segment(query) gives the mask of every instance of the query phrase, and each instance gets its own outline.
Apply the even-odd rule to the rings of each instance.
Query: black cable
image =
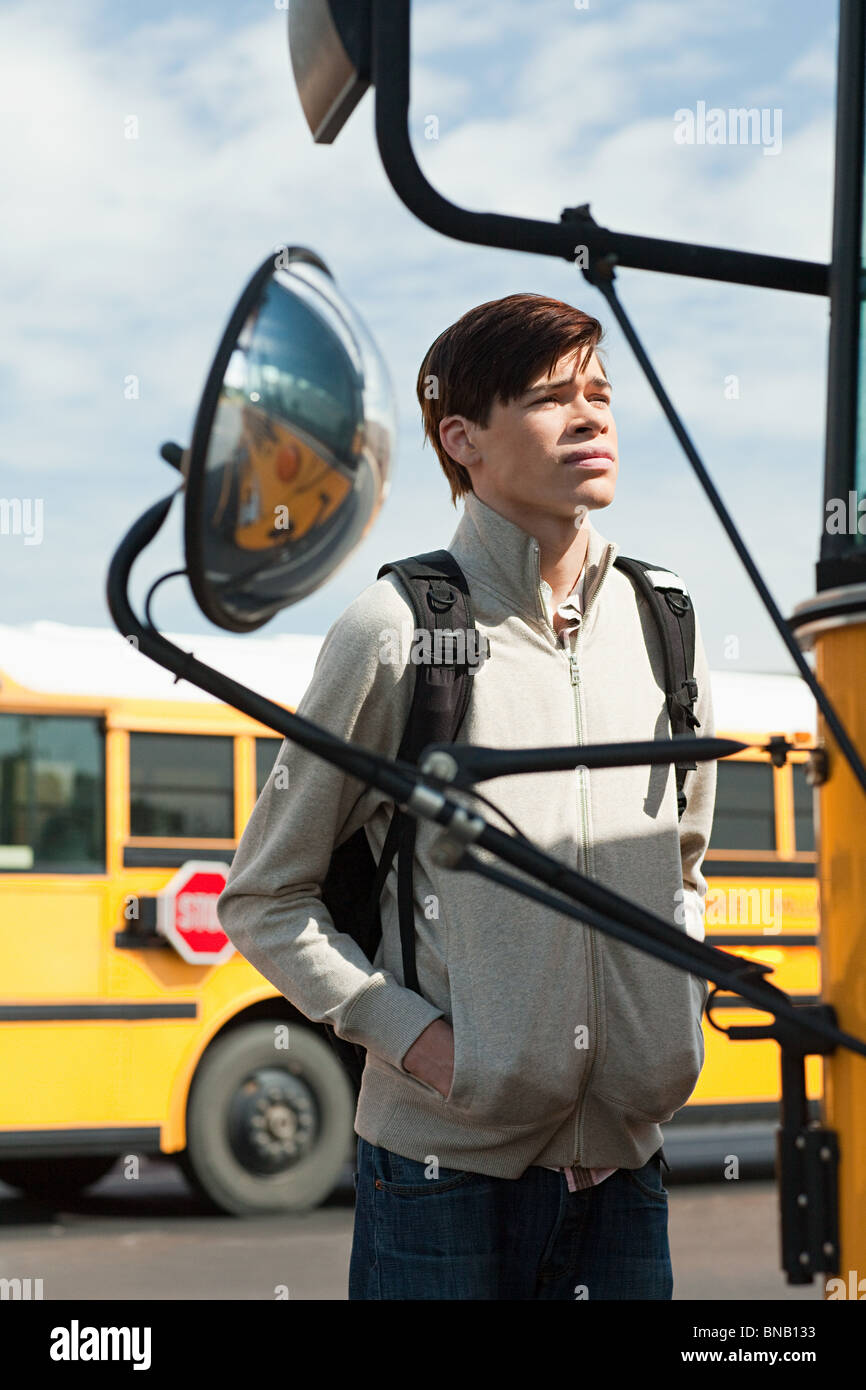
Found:
[[[493,810],[515,831],[516,838],[520,839],[524,844],[534,845],[530,839],[507,813],[502,810],[488,797],[473,788],[461,788],[466,794],[476,797]],[[443,790],[447,791],[451,789],[450,784],[442,782],[441,786]]]
[[[509,815],[485,795],[470,787],[456,789],[482,801],[499,815],[513,830],[517,839],[531,848],[535,848],[534,842],[526,835]],[[425,780],[433,790],[453,795],[455,789],[452,784],[440,777],[430,773],[424,773]],[[367,792],[374,789],[375,783],[368,781],[363,781],[363,790],[356,799],[352,810]],[[417,766],[394,758],[395,765],[408,771],[418,772]]]
[[[156,631],[150,612],[150,606],[152,598],[157,588],[166,580],[175,577],[188,574],[186,568],[182,568],[171,572],[167,572],[156,579],[150,587],[147,594],[144,605],[145,615],[145,620],[149,627]]]

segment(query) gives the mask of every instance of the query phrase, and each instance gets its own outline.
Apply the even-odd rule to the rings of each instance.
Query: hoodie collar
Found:
[[[480,579],[497,592],[512,610],[538,621],[547,622],[541,588],[540,549],[538,541],[514,522],[502,516],[471,491],[464,495],[464,511],[448,548],[468,575]],[[617,546],[601,536],[588,515],[583,525],[589,526],[589,541],[584,570],[583,611],[587,612],[617,552]]]

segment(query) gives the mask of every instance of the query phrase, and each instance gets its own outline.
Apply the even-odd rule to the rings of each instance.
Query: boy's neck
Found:
[[[571,544],[564,551],[561,544],[551,543],[546,547],[543,536],[536,536],[539,542],[540,552],[539,556],[541,577],[550,585],[552,592],[552,605],[554,609],[565,599],[575,586],[584,568],[588,551],[589,532],[585,522]]]
[[[571,519],[532,509],[498,496],[484,497],[477,493],[481,501],[538,540],[541,578],[551,586],[554,609],[571,591],[577,582],[585,565],[589,541],[589,522],[588,515],[578,530]]]

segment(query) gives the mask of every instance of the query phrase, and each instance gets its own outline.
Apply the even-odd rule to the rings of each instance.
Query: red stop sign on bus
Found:
[[[202,964],[221,964],[234,953],[235,948],[220,926],[215,905],[226,884],[229,871],[229,864],[206,861],[187,861],[164,889],[157,896],[157,930],[167,938],[186,962]]]

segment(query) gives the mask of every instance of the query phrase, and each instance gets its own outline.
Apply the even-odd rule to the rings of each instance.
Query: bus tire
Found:
[[[216,1040],[206,1051],[194,1076],[187,1105],[187,1147],[179,1157],[180,1165],[192,1188],[212,1206],[231,1215],[248,1216],[278,1212],[306,1212],[318,1207],[335,1189],[349,1154],[354,1128],[355,1092],[327,1041],[303,1025],[289,1024],[289,1046],[285,1051],[275,1048],[275,1029],[286,1025],[276,1019],[241,1024]]]
[[[67,1199],[75,1196],[101,1179],[114,1167],[118,1156],[114,1155],[42,1156],[24,1159],[0,1160],[0,1180],[30,1197],[47,1201]]]

